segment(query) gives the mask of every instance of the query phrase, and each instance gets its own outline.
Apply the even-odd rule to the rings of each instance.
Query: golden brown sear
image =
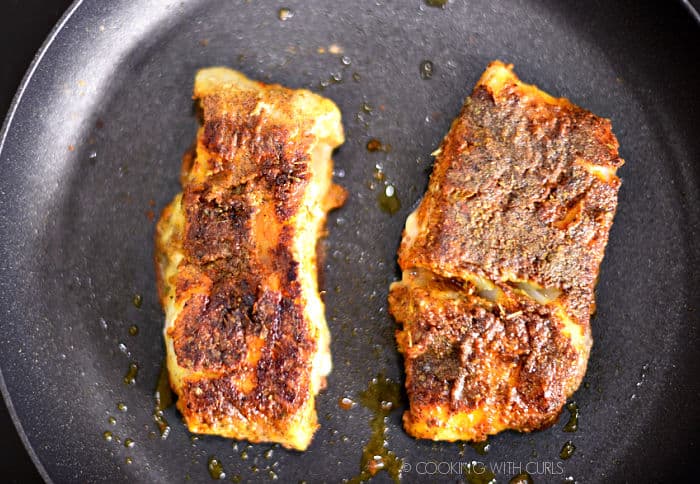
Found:
[[[396,340],[404,356],[410,408],[404,415],[405,429],[414,436],[436,440],[480,440],[506,429],[533,431],[554,423],[568,397],[578,388],[585,372],[592,341],[589,322],[594,308],[594,288],[615,212],[620,181],[614,173],[623,164],[609,120],[600,118],[562,98],[555,98],[519,80],[508,65],[495,61],[488,66],[439,148],[427,192],[416,210],[408,217],[399,252],[402,280],[391,285],[389,300],[391,312],[400,326]]]
[[[324,234],[327,211],[343,204],[346,191],[332,183],[332,150],[344,141],[340,112],[333,102],[310,92],[255,82],[227,68],[209,68],[197,72],[193,95],[201,108],[202,122],[193,151],[184,156],[181,178],[183,190],[164,210],[156,228],[156,268],[159,294],[166,316],[164,332],[170,384],[179,397],[177,405],[191,431],[259,442],[277,442],[290,449],[306,450],[318,426],[314,401],[331,369],[328,328],[318,290],[316,248],[318,239]]]

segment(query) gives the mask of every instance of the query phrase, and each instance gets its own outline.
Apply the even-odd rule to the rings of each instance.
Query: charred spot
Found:
[[[274,271],[285,276],[285,288],[289,296],[293,297],[297,297],[300,293],[301,288],[298,282],[299,270],[299,262],[295,260],[291,249],[294,240],[293,227],[289,225],[284,225],[280,232],[277,244],[273,250],[273,267]]]
[[[220,203],[215,200],[209,200],[204,192],[186,189],[183,198],[186,214],[186,221],[185,237],[183,245],[185,250],[195,259],[204,263],[221,258],[240,257],[242,252],[251,240],[251,209],[245,201],[238,198],[231,198],[224,203]]]
[[[293,301],[277,293],[265,292],[259,303],[259,317],[263,317],[266,325],[266,334],[265,348],[256,367],[257,383],[254,398],[267,409],[276,412],[276,415],[290,413],[302,403],[308,392],[308,359],[314,347],[306,329],[306,323],[303,319],[303,309]]]
[[[189,304],[178,319],[174,341],[178,361],[182,366],[198,370],[210,370],[215,371],[226,369],[233,371],[245,359],[248,340],[252,337],[262,337],[267,326],[274,323],[277,311],[269,303],[267,297],[250,293],[248,283],[232,282],[230,278],[223,278],[213,284],[209,297],[194,298],[195,304]]]
[[[274,182],[276,186],[282,186],[290,182],[289,175],[286,173],[280,173],[275,177]]]
[[[258,100],[249,96],[234,100],[240,105],[237,113],[222,114],[221,105],[227,101],[221,96],[210,96],[200,101],[203,112],[203,129],[200,141],[209,151],[228,159],[233,156],[239,148],[244,146],[250,148],[255,146],[256,135],[261,126],[261,116],[241,116],[238,112],[252,112]]]

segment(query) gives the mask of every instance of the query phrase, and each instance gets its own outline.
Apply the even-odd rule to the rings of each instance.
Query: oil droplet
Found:
[[[285,21],[291,19],[294,15],[294,13],[291,9],[286,7],[283,7],[278,10],[278,17],[280,21]]]
[[[468,483],[471,484],[492,484],[496,482],[495,475],[483,462],[472,461],[464,467],[464,474]]]
[[[355,72],[352,75],[352,77],[353,81],[358,82],[361,80],[361,77],[359,73]]]
[[[469,445],[480,455],[486,455],[490,450],[490,444],[487,439],[486,441],[476,442],[469,442]]]
[[[400,386],[396,383],[380,374],[371,381],[367,389],[360,394],[360,403],[374,413],[371,422],[371,436],[369,441],[363,449],[360,465],[360,474],[347,482],[356,483],[367,481],[383,469],[397,484],[400,480],[403,461],[396,454],[387,448],[387,443],[385,439],[387,428],[386,420],[393,409],[397,408],[400,402]]]
[[[124,446],[128,448],[133,448],[135,444],[135,442],[134,440],[130,438],[126,438],[124,441]]]
[[[137,363],[131,362],[128,369],[127,373],[125,375],[123,380],[125,384],[130,385],[135,384],[138,373],[139,368]]]
[[[641,387],[644,383],[649,369],[649,365],[648,363],[643,365],[640,375],[640,379],[636,384],[637,387]]]
[[[245,450],[241,452],[240,457],[243,460],[247,460],[249,456],[248,457],[248,452]]]
[[[349,410],[353,408],[356,404],[353,400],[347,397],[342,397],[339,401],[339,407],[344,410]]]
[[[128,331],[131,336],[134,336],[138,335],[139,331],[139,330],[138,326],[134,325],[130,326]]]
[[[434,66],[432,62],[428,60],[426,60],[420,63],[420,74],[422,79],[426,80],[431,79],[434,73]]]
[[[279,479],[278,475],[273,471],[271,469],[268,474],[269,478],[274,481]]]
[[[127,405],[123,402],[119,402],[117,405],[117,409],[122,412],[126,412],[128,409]]]
[[[208,461],[208,469],[211,479],[218,480],[225,479],[226,475],[224,471],[223,466],[219,460],[215,457],[210,457]]]
[[[433,7],[440,8],[444,9],[448,2],[448,0],[425,0],[425,4],[430,7]]]
[[[566,407],[570,414],[570,417],[563,429],[564,432],[575,432],[578,430],[579,408],[575,402],[571,402],[566,405]]]
[[[564,460],[569,459],[573,454],[576,448],[572,442],[568,440],[564,445],[561,450],[560,454],[560,458]]]
[[[382,182],[385,180],[385,173],[383,172],[383,168],[381,164],[377,164],[376,166],[375,164],[375,170],[373,175],[375,180]]]
[[[130,457],[126,457],[125,461],[127,465],[131,465],[133,463],[133,459]]]
[[[268,449],[264,454],[264,458],[267,459],[268,459],[272,458],[273,454],[273,449]]]
[[[89,160],[92,164],[96,163],[97,159],[97,152],[93,150],[93,151],[90,152],[88,156]]]
[[[375,138],[371,138],[367,143],[366,147],[367,151],[372,152],[387,152],[391,151],[391,145],[385,145],[379,140]]]
[[[138,294],[135,294],[133,297],[132,301],[133,305],[137,308],[141,308],[143,300],[143,299],[142,295]]]
[[[108,423],[111,425],[115,425],[116,423],[116,418],[112,416],[111,415],[108,419]]]
[[[466,448],[466,444],[463,442],[458,442],[458,454],[460,457],[464,456]]]
[[[351,64],[351,60],[350,57],[346,56],[342,56],[340,60],[343,65],[347,66]]]
[[[387,184],[382,192],[379,194],[378,198],[379,208],[383,211],[391,215],[396,213],[401,209],[401,204],[397,194],[394,186],[390,184]]]
[[[521,472],[512,478],[509,482],[509,484],[534,484],[534,482],[531,476],[526,472]]]
[[[103,433],[103,437],[105,441],[110,442],[114,439],[113,435],[111,431],[106,431]]]
[[[164,416],[164,410],[171,406],[173,402],[173,395],[170,387],[166,361],[164,360],[161,365],[159,377],[154,395],[155,399],[153,414],[153,418],[160,432],[161,439],[165,439],[168,437],[170,430],[169,424]]]

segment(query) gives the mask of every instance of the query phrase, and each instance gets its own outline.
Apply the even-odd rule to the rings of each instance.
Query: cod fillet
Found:
[[[195,148],[185,155],[181,175],[182,192],[164,209],[156,229],[156,267],[159,295],[165,314],[164,334],[170,383],[178,398],[177,405],[190,431],[258,442],[277,442],[290,449],[306,450],[318,426],[314,401],[330,371],[329,335],[317,281],[317,241],[324,235],[326,212],[343,204],[346,191],[332,183],[332,150],[344,142],[340,112],[333,102],[310,92],[252,81],[238,72],[224,68],[208,68],[197,72],[193,94],[201,109],[202,124],[198,131]]]
[[[416,210],[407,219],[398,256],[403,278],[390,286],[390,310],[399,325],[397,344],[404,357],[410,409],[404,414],[404,428],[416,438],[483,441],[488,435],[511,429],[527,432],[549,426],[557,419],[566,400],[582,383],[592,342],[589,320],[594,310],[594,288],[616,208],[620,180],[614,173],[623,163],[609,122],[561,98],[554,98],[533,86],[522,83],[509,66],[495,60],[488,66],[438,150],[427,192]]]

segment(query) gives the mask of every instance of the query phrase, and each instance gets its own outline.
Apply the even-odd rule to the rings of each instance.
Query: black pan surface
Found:
[[[395,256],[404,220],[425,189],[434,150],[487,62],[497,58],[514,63],[521,78],[611,119],[625,160],[619,206],[597,289],[598,312],[592,323],[595,342],[584,386],[573,396],[582,411],[578,433],[563,433],[567,412],[553,428],[528,435],[507,432],[492,438],[486,456],[457,444],[414,441],[401,430],[399,410],[389,414],[387,446],[405,461],[404,481],[464,481],[454,465],[420,466],[424,463],[482,462],[504,483],[520,470],[528,470],[537,482],[667,481],[684,475],[698,446],[698,278],[700,75],[700,27],[679,2],[589,1],[449,1],[443,10],[418,1],[290,2],[198,1],[152,1],[78,2],[64,15],[30,70],[7,119],[0,143],[0,298],[2,391],[42,476],[56,482],[207,482],[207,460],[215,455],[221,462],[229,479],[334,482],[358,475],[362,449],[370,435],[371,412],[360,404],[347,412],[337,405],[341,396],[356,399],[378,373],[401,382],[403,366],[395,348],[386,300],[388,285],[398,276]],[[347,141],[335,154],[337,180],[351,192],[347,205],[330,216],[325,269],[326,300],[335,368],[317,405],[322,426],[307,453],[290,452],[270,445],[249,445],[214,437],[191,438],[172,408],[165,413],[173,428],[166,441],[154,436],[153,395],[163,353],[161,312],[154,289],[152,217],[177,193],[180,157],[193,140],[196,124],[190,96],[194,71],[209,65],[228,65],[256,78],[320,91],[335,101],[343,111]],[[392,216],[380,210],[374,172],[378,164],[397,190],[402,208]],[[371,137],[392,145],[391,152],[369,153],[364,147]],[[134,386],[122,383],[130,361],[140,367]],[[571,439],[577,450],[568,461],[558,457],[563,444]],[[425,59],[434,62],[433,78],[422,79],[419,66]],[[290,7],[293,17],[280,21],[279,8]],[[143,296],[140,309],[132,303],[135,293]],[[383,471],[374,480],[391,481]]]

